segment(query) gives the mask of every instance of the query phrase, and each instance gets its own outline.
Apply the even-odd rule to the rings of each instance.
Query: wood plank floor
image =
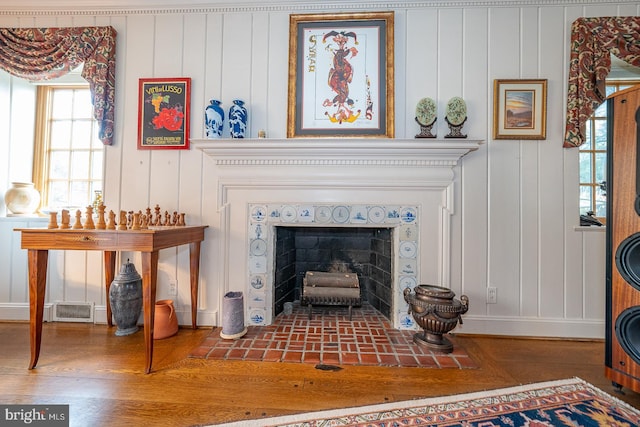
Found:
[[[144,375],[144,341],[141,333],[119,338],[106,325],[44,323],[41,356],[35,370],[27,370],[30,352],[28,323],[0,322],[0,403],[49,404],[69,404],[71,426],[191,426],[254,418],[469,392],[577,376],[640,409],[640,395],[629,390],[617,393],[603,374],[604,342],[524,339],[458,335],[457,340],[479,363],[480,369],[440,369],[345,366],[341,371],[322,371],[309,364],[268,362],[220,361],[187,358],[188,354],[210,333],[210,329],[181,329],[177,336],[155,342],[153,373]]]

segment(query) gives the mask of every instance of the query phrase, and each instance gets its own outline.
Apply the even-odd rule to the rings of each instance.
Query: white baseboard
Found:
[[[456,327],[452,332],[463,334],[478,334],[493,335],[565,338],[598,339],[603,339],[605,335],[605,320],[564,319],[552,318],[495,317],[488,317],[463,315],[463,324]],[[0,303],[0,321],[29,321],[29,303]],[[220,324],[217,311],[198,311],[198,326],[216,326]],[[94,320],[95,324],[106,324],[106,306],[95,306]],[[177,310],[179,325],[191,326],[191,313],[187,306],[187,310]],[[53,318],[53,304],[45,304],[43,320],[49,323]]]
[[[568,338],[591,339],[605,339],[605,320],[582,319],[535,318],[513,317],[488,317],[463,315],[463,324],[456,327],[452,332],[456,333],[533,337]]]
[[[30,321],[29,310],[29,303],[0,303],[0,321]],[[45,302],[43,314],[43,322],[51,322],[53,318],[53,304]]]
[[[28,321],[30,320],[28,303],[0,303],[0,321]],[[217,311],[199,311],[197,315],[197,320],[198,326],[214,326],[218,325],[218,315]],[[94,324],[107,324],[106,306],[95,306],[94,319]],[[178,322],[180,325],[191,326],[191,310],[176,310],[178,317]],[[47,303],[44,308],[43,321],[48,322],[53,321],[53,304]]]

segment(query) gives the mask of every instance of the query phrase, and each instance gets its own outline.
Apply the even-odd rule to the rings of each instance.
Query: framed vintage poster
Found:
[[[190,98],[191,78],[140,78],[139,83],[138,116],[138,149],[189,149]]]
[[[317,14],[294,14],[290,17],[288,112],[287,136],[291,138],[312,137],[371,137],[394,138],[394,12],[371,13]]]
[[[494,139],[546,139],[546,111],[547,79],[533,80],[522,80],[518,79],[500,80],[495,79],[494,84]]]

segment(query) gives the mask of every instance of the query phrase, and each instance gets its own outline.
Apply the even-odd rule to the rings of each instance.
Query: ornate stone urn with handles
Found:
[[[450,289],[434,285],[420,284],[414,288],[414,294],[409,287],[404,290],[404,299],[409,305],[409,310],[418,325],[423,328],[423,332],[414,334],[414,343],[441,353],[449,353],[453,351],[453,344],[447,339],[443,335],[454,329],[459,321],[462,325],[461,315],[467,312],[469,300],[466,295],[461,295],[460,300],[454,299],[455,294]]]

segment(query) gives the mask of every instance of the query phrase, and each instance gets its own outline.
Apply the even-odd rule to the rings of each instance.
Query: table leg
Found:
[[[36,365],[39,357],[41,343],[44,303],[46,288],[46,278],[48,258],[48,250],[40,250],[30,249],[28,252],[28,267],[29,289],[30,311],[30,333],[31,357],[29,365],[29,369],[33,369]]]
[[[197,329],[198,294],[199,272],[200,250],[200,242],[191,242],[189,247],[190,251],[190,278],[191,294],[192,328]]]
[[[113,280],[115,276],[115,269],[116,251],[104,251],[104,260],[106,299],[105,298],[106,303],[107,321],[109,327],[113,327],[112,312],[110,302],[110,287]]]
[[[157,280],[158,250],[151,252],[141,252],[142,264],[142,280],[144,333],[146,352],[146,364],[145,373],[150,373],[152,364],[154,338],[153,338]]]

